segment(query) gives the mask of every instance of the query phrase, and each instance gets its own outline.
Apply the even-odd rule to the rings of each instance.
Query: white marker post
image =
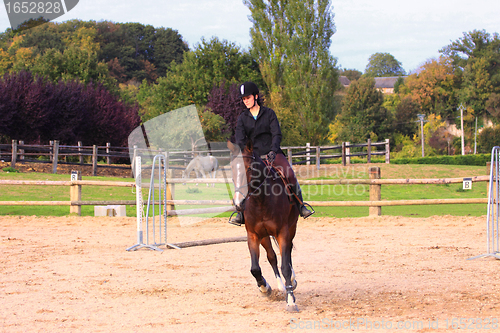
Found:
[[[472,178],[463,178],[463,190],[471,190],[472,188]]]

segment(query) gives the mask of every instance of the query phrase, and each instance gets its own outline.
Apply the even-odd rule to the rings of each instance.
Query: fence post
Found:
[[[292,150],[291,148],[287,148],[287,155],[288,161],[290,166],[292,166]]]
[[[82,141],[78,141],[78,147],[79,163],[82,164],[83,164],[83,157],[81,152],[82,150]]]
[[[386,164],[390,164],[390,139],[386,139],[385,142],[385,162]]]
[[[316,164],[317,170],[320,170],[320,146],[317,146],[316,149]]]
[[[92,168],[92,172],[93,176],[96,176],[97,174],[97,168],[98,150],[97,145],[93,145],[93,150],[92,161],[93,163]]]
[[[369,195],[370,197],[370,201],[380,201],[381,199],[381,185],[370,185],[370,191]],[[380,179],[381,174],[380,169],[380,167],[369,167],[369,178],[372,179]],[[369,215],[370,217],[375,216],[380,216],[381,214],[381,206],[370,206],[369,209]]]
[[[352,164],[350,162],[350,142],[346,142],[346,164],[348,165]]]
[[[168,180],[167,180],[166,193],[166,197],[167,201],[172,200],[174,200],[173,199],[175,195],[175,184],[173,183],[169,183]],[[173,176],[173,170],[171,169],[167,169],[167,179],[168,179],[171,179]],[[167,211],[174,210],[175,210],[175,205],[171,204],[167,204],[166,207],[167,207]]]
[[[109,158],[111,144],[109,142],[107,143],[106,144],[106,149],[107,159],[107,163],[108,165],[111,164],[110,161],[110,156]]]
[[[367,142],[367,163],[371,163],[371,139],[368,139]]]
[[[23,149],[19,149],[19,158],[20,160],[24,160],[24,154],[25,150]],[[24,145],[24,141],[22,140],[20,140],[19,143],[20,146]]]
[[[49,158],[50,162],[53,162],[53,146],[54,142],[55,141],[51,140],[49,142]]]
[[[345,166],[346,166],[346,142],[342,142],[342,165]]]
[[[70,188],[70,201],[72,202],[77,201],[81,201],[81,185],[71,185]],[[79,216],[81,216],[81,206],[79,205],[75,205],[71,204],[70,207],[70,214],[74,213],[78,215]],[[72,169],[71,174],[71,181],[73,181],[82,180],[82,176],[80,171],[73,171]]]
[[[53,174],[55,174],[57,173],[58,155],[59,145],[59,141],[57,140],[55,140],[53,146],[53,171],[52,169]]]
[[[306,143],[306,165],[310,165],[310,143],[308,143],[310,142]]]
[[[12,140],[12,150],[11,163],[11,167],[14,168],[15,168],[17,159],[17,142],[16,140]]]

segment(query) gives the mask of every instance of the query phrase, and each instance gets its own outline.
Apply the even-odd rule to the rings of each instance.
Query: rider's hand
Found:
[[[273,151],[270,151],[267,155],[267,159],[270,164],[272,164],[274,162],[276,155],[277,154]]]

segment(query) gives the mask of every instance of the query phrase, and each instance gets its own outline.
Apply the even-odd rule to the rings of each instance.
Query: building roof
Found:
[[[394,86],[399,77],[400,76],[395,76],[397,77],[375,77],[375,88],[381,89],[386,88],[394,88]],[[406,78],[406,76],[402,76],[400,77]]]
[[[340,76],[340,83],[345,87],[349,86],[350,84],[350,80],[345,76]]]

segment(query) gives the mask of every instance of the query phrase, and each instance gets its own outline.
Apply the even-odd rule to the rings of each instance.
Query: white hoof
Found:
[[[286,299],[287,303],[287,304],[286,308],[288,312],[299,312],[297,305],[295,303],[295,298],[293,294],[294,293],[287,293]]]

